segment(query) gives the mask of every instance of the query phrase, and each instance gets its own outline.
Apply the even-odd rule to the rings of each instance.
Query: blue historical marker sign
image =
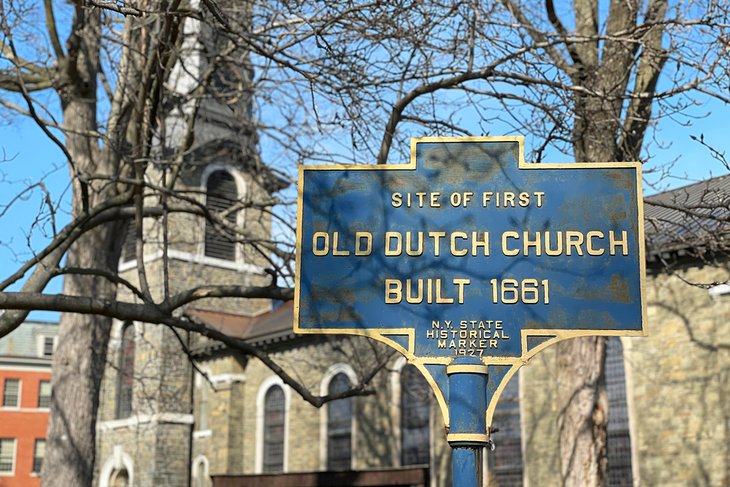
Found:
[[[299,178],[299,206],[294,329],[299,333],[355,334],[369,336],[395,347],[424,373],[437,394],[448,425],[446,366],[459,358],[489,367],[489,397],[497,396],[507,379],[536,352],[559,340],[584,335],[642,335],[644,319],[644,250],[641,197],[641,172],[639,163],[525,164],[522,137],[426,138],[413,140],[409,165],[301,167]]]

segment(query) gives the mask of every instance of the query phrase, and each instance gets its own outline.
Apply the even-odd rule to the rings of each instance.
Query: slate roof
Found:
[[[677,252],[680,256],[688,253],[701,254],[705,252],[726,252],[730,250],[730,175],[724,175],[647,197],[644,204],[645,222],[645,236],[647,248],[647,256],[651,262],[658,254]]]
[[[189,310],[189,314],[207,325],[233,337],[241,338],[254,345],[272,344],[287,339],[294,338],[293,327],[293,302],[289,301],[270,311],[254,317],[206,310]],[[199,337],[192,350],[194,354],[203,354],[224,348],[222,343],[202,337]]]

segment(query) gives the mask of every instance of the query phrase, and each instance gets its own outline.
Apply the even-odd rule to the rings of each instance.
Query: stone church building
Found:
[[[195,318],[241,338],[263,351],[316,394],[338,393],[373,376],[368,388],[375,394],[337,400],[317,409],[305,401],[257,358],[193,336],[176,336],[170,329],[140,323],[118,323],[110,350],[98,429],[97,477],[99,486],[305,486],[358,485],[449,486],[450,456],[439,407],[418,371],[383,346],[360,337],[295,336],[292,332],[292,305],[243,300],[224,309],[214,305],[188,311]],[[730,341],[730,289],[728,281],[726,250],[709,239],[721,229],[705,217],[692,217],[671,208],[679,205],[699,207],[730,195],[730,175],[653,196],[646,200],[648,338],[609,338],[606,374],[610,405],[608,451],[610,486],[724,486],[730,481]],[[538,354],[512,379],[501,398],[493,420],[495,450],[487,455],[486,473],[494,486],[559,485],[559,448],[556,431],[560,405],[555,378],[558,358],[554,346]],[[219,282],[259,282],[269,276],[259,275],[251,262],[219,242],[213,257],[205,245],[171,251],[174,281],[187,282],[194,277]],[[210,196],[218,170],[246,182],[245,169],[223,166],[201,183]]]
[[[369,380],[366,394],[333,401],[320,408],[312,407],[257,358],[191,334],[138,322],[116,322],[103,384],[97,431],[97,486],[191,487],[268,486],[450,486],[450,449],[446,443],[442,415],[424,379],[404,359],[382,345],[359,337],[295,336],[292,332],[292,304],[250,299],[197,302],[184,313],[264,351],[314,394],[339,393]],[[648,338],[609,339],[606,373],[610,403],[608,461],[611,486],[728,486],[730,482],[730,299],[727,250],[717,244],[728,229],[702,204],[721,202],[727,212],[730,178],[726,176],[650,197],[646,204]],[[231,210],[226,217],[254,239],[271,235],[271,217],[259,207],[286,183],[264,169],[256,154],[256,134],[250,121],[250,99],[227,100],[217,96],[200,106],[195,142],[177,186],[212,211]],[[561,407],[555,380],[558,357],[553,346],[539,354],[512,379],[501,398],[493,419],[495,450],[487,454],[485,473],[493,486],[559,486],[560,476],[557,422]],[[267,254],[227,239],[224,231],[194,216],[170,215],[169,251],[162,252],[163,233],[158,221],[145,222],[144,258],[150,285],[158,295],[202,284],[266,285]],[[216,45],[189,22],[190,39],[182,46],[193,53],[171,82],[179,91],[192,90],[192,78],[206,69],[207,55]],[[190,106],[173,106],[166,121],[168,138],[160,151],[179,142]],[[121,277],[137,282],[134,242],[126,246],[120,266]],[[237,83],[251,82],[249,71],[223,69],[221,77],[232,76]],[[168,175],[163,164],[152,171],[162,180]],[[696,209],[688,214],[672,208],[690,205]]]

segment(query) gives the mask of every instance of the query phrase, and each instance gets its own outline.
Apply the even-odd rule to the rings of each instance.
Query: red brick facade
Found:
[[[40,485],[39,472],[34,472],[34,453],[36,446],[36,440],[45,440],[48,421],[48,407],[39,407],[40,387],[41,381],[50,381],[50,367],[46,370],[34,370],[30,368],[19,366],[1,366],[0,371],[0,439],[5,440],[5,446],[11,443],[6,440],[12,440],[12,471],[8,473],[6,464],[4,471],[0,471],[0,487],[32,487]],[[12,393],[10,404],[5,406],[6,389],[9,379],[18,380],[19,401],[17,406],[12,405]],[[40,465],[36,463],[36,470],[40,470]],[[41,406],[45,405],[42,401]]]

